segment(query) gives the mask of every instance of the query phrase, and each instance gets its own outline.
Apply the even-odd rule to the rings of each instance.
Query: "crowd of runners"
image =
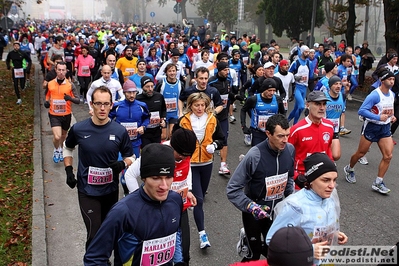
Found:
[[[302,228],[314,245],[310,260],[294,265],[319,265],[323,247],[333,244],[346,244],[347,236],[339,230],[339,204],[336,188],[337,170],[334,162],[341,158],[340,136],[352,133],[345,126],[345,105],[359,86],[365,86],[365,72],[371,69],[375,59],[365,40],[361,46],[351,47],[343,39],[338,43],[331,38],[309,47],[301,40],[292,37],[289,56],[284,58],[275,40],[262,41],[255,35],[237,36],[235,32],[211,33],[209,24],[197,27],[183,20],[183,25],[133,24],[67,21],[29,21],[0,36],[0,46],[5,47],[9,41],[13,47],[4,61],[11,71],[18,105],[22,103],[21,91],[28,89],[33,56],[40,64],[43,80],[44,106],[49,109],[49,120],[52,128],[54,149],[52,155],[54,163],[64,162],[67,178],[66,183],[72,188],[77,187],[81,212],[87,231],[85,265],[104,265],[114,250],[115,266],[129,262],[133,265],[189,265],[190,244],[187,210],[192,208],[201,250],[212,246],[206,230],[203,204],[212,173],[214,153],[220,155],[219,175],[231,177],[226,189],[227,197],[242,213],[243,224],[237,249],[244,263],[257,260],[263,255],[270,258],[270,265],[288,265],[274,253],[273,236],[289,224]],[[389,48],[373,74],[374,82],[358,112],[363,124],[358,149],[343,170],[348,183],[356,184],[355,163],[367,164],[366,154],[373,142],[377,142],[382,158],[371,189],[383,194],[390,193],[383,180],[390,163],[395,142],[391,137],[398,125],[398,53]],[[234,172],[228,168],[229,123],[235,123],[238,118],[241,125],[244,142],[251,148]],[[72,104],[87,104],[88,119],[71,126]],[[78,171],[73,170],[72,150],[79,146]],[[292,210],[299,201],[304,218],[293,219]],[[328,198],[325,210],[317,210],[317,203]],[[118,201],[119,182],[124,190],[125,199]],[[272,219],[277,209],[282,210]],[[233,113],[240,110],[237,119]],[[298,237],[299,232],[289,233]]]

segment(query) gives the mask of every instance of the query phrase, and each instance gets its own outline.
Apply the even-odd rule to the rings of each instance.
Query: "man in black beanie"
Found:
[[[165,123],[166,115],[166,106],[164,96],[158,92],[154,91],[154,83],[153,79],[148,76],[143,76],[140,81],[141,83],[142,93],[136,96],[136,100],[146,103],[149,111],[151,115],[150,118],[150,122],[141,138],[142,138],[142,148],[144,148],[147,144],[152,143],[160,143],[161,141],[162,128],[166,126],[166,121]]]
[[[163,142],[164,145],[167,145],[172,147],[174,151],[175,167],[175,172],[173,182],[170,188],[181,195],[183,199],[183,211],[181,221],[183,256],[184,262],[189,263],[190,235],[189,222],[187,208],[196,206],[197,201],[191,190],[192,190],[191,171],[191,165],[190,163],[191,157],[196,148],[197,140],[195,133],[191,130],[179,128],[173,131],[170,141]],[[141,176],[141,171],[140,167],[141,163],[141,158],[138,158],[132,166],[125,173],[126,184],[130,192],[131,193],[139,188],[137,178]],[[152,158],[157,158],[162,155],[159,154]]]
[[[180,223],[183,205],[182,198],[178,193],[170,190],[173,180],[175,168],[175,160],[172,148],[166,145],[153,143],[148,145],[142,150],[140,167],[141,177],[143,184],[140,188],[115,204],[91,243],[84,257],[84,265],[106,265],[113,249],[115,249],[114,254],[119,254],[115,258],[115,265],[121,265],[129,262],[130,265],[150,265],[151,255],[161,253],[171,255],[162,257],[158,263],[164,265],[184,265],[182,253]]]

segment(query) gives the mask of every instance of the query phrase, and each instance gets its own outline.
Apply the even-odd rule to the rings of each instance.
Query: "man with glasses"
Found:
[[[74,124],[70,129],[64,144],[64,164],[67,177],[66,184],[73,189],[77,184],[79,205],[81,212],[87,231],[86,250],[112,206],[118,201],[119,187],[119,173],[131,165],[134,160],[131,156],[133,154],[131,142],[128,133],[124,127],[116,122],[112,121],[108,116],[113,105],[111,91],[104,86],[102,86],[93,90],[92,99],[90,104],[93,109],[93,116],[83,121]],[[79,159],[78,163],[77,180],[73,171],[73,151],[78,144],[79,146],[78,155]],[[118,154],[120,151],[123,160],[118,161]]]
[[[80,103],[79,97],[76,91],[75,85],[66,78],[67,69],[66,68],[66,62],[57,62],[55,67],[56,77],[47,84],[47,88],[44,106],[49,109],[49,117],[51,128],[52,128],[54,149],[53,154],[53,159],[54,163],[63,162],[63,152],[62,145],[66,137],[66,135],[71,123],[71,102],[78,104]]]

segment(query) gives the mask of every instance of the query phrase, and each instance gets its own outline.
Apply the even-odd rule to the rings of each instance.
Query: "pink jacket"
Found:
[[[75,62],[75,68],[79,69],[78,70],[77,75],[80,76],[87,77],[91,75],[90,69],[93,68],[95,63],[93,58],[91,55],[87,55],[87,57],[84,57],[81,53],[77,58]]]

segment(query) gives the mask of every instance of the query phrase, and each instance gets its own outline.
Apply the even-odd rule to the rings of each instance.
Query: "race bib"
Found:
[[[108,184],[113,182],[113,176],[112,169],[110,168],[101,168],[89,166],[88,175],[88,184],[93,185],[103,185]]]
[[[285,173],[268,177],[265,178],[266,190],[266,194],[265,201],[281,199],[283,196],[286,186],[288,178],[288,172]]]
[[[242,58],[243,60],[244,65],[248,65],[248,57],[244,57]]]
[[[266,123],[269,117],[271,117],[271,115],[259,115],[258,118],[258,129],[262,131],[265,131],[266,129]]]
[[[14,77],[17,78],[24,78],[24,72],[23,68],[14,68]]]
[[[223,106],[223,108],[227,108],[228,98],[228,94],[219,95],[221,96],[221,98]]]
[[[167,112],[175,112],[177,109],[177,103],[176,98],[165,98],[165,101]]]
[[[137,133],[138,135],[137,131],[138,125],[137,127],[137,122],[134,122],[130,123],[121,123],[121,125],[125,127],[131,140],[137,139]]]
[[[175,252],[176,238],[176,233],[175,233],[168,236],[150,240],[143,241],[142,248],[141,260],[140,265],[145,266],[156,266],[165,264],[171,260],[172,260]]]
[[[155,111],[157,112],[150,112],[150,124],[146,127],[149,128],[154,128],[159,127],[160,123],[160,118],[159,111]]]
[[[329,120],[333,123],[333,127],[334,133],[339,133],[340,129],[339,122],[339,118],[326,118]]]
[[[72,62],[73,58],[73,56],[65,56],[65,61],[68,62]]]
[[[187,201],[188,185],[187,180],[182,180],[184,181],[180,181],[172,182],[171,189],[176,192],[180,194],[183,200],[183,203],[184,205]]]
[[[133,68],[126,68],[125,71],[128,72],[129,72],[129,76],[136,74],[135,73],[135,69]]]
[[[86,75],[90,74],[90,70],[89,66],[82,66],[82,74]]]
[[[313,234],[312,243],[317,243],[321,242],[328,241],[328,244],[326,245],[331,245],[333,241],[336,230],[336,228],[335,224],[330,224],[332,225],[324,226],[315,226],[314,229]]]
[[[65,113],[66,111],[66,101],[63,99],[59,100],[52,100],[53,108],[53,112],[56,113]]]

